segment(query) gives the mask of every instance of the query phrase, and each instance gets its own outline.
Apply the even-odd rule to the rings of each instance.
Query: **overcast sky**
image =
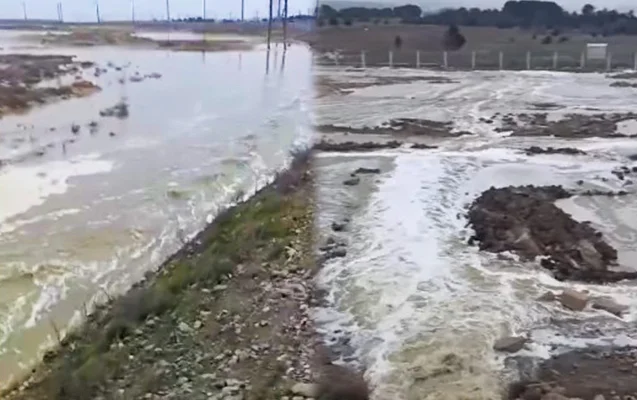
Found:
[[[86,21],[95,20],[96,16],[95,7],[95,0],[62,0],[65,20],[77,20]],[[123,19],[131,19],[131,0],[99,0],[100,12],[104,20]],[[240,17],[241,0],[207,0],[207,16],[215,18],[228,18],[231,14],[234,19]],[[29,18],[42,18],[57,19],[57,4],[59,0],[24,0]],[[136,15],[137,19],[165,18],[166,13],[165,0],[135,0]],[[176,18],[201,15],[203,8],[203,0],[170,0],[171,17]],[[0,0],[0,18],[23,18],[22,0]],[[268,0],[245,0],[245,12],[246,18],[252,18],[258,13],[260,17],[267,17],[268,11]],[[300,11],[304,13],[315,6],[315,0],[288,0],[288,14],[295,14]],[[277,0],[274,0],[274,13],[276,14]]]

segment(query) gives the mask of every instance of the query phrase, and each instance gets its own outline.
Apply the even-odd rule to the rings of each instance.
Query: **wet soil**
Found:
[[[556,356],[541,363],[533,374],[536,379],[513,383],[510,387],[508,399],[538,400],[542,399],[563,400],[571,398],[576,398],[586,400],[631,400],[637,398],[637,349],[626,347],[624,348],[595,348],[574,350]]]
[[[586,155],[585,151],[574,148],[566,147],[557,148],[551,147],[544,148],[537,146],[532,146],[524,150],[526,155],[551,154],[576,155]]]
[[[617,265],[617,252],[589,223],[576,221],[553,203],[557,200],[567,198],[574,194],[559,186],[550,186],[538,187],[530,185],[517,187],[491,188],[480,195],[471,205],[468,214],[469,222],[476,234],[470,238],[469,244],[477,243],[481,250],[497,253],[507,251],[513,252],[528,260],[541,258],[541,265],[552,271],[556,279],[603,283],[637,278],[637,272],[616,271],[611,268]]]
[[[347,126],[327,125],[320,125],[315,128],[319,133],[340,133],[363,134],[391,135],[406,136],[423,136],[441,138],[459,137],[465,135],[471,134],[470,132],[462,131],[453,131],[453,124],[450,122],[442,122],[423,119],[409,118],[396,118],[389,121],[378,126],[356,128]]]
[[[54,87],[37,85],[43,81],[57,78],[65,75],[78,73],[83,69],[93,67],[93,62],[77,62],[72,56],[50,55],[37,55],[8,54],[0,56],[0,117],[5,114],[26,112],[30,107],[55,99],[63,99],[87,96],[100,90],[98,86],[86,80],[78,79],[70,85],[61,85]]]
[[[598,114],[592,115],[568,114],[562,119],[554,121],[549,121],[547,113],[527,114],[520,114],[516,115],[510,114],[504,115],[501,119],[503,125],[495,130],[499,131],[512,131],[511,136],[552,136],[564,138],[576,138],[574,139],[597,137],[616,138],[637,137],[637,134],[631,135],[625,135],[617,132],[617,124],[621,122],[637,119],[637,113],[631,113]]]
[[[332,142],[324,140],[314,144],[314,150],[320,151],[339,152],[352,152],[371,151],[383,149],[395,149],[404,145],[405,143],[398,141],[376,142],[367,141],[367,142],[346,141],[342,142]],[[413,149],[435,149],[437,146],[416,143],[408,146]]]
[[[409,76],[395,77],[373,76],[371,77],[365,76],[366,82],[339,81],[331,79],[322,75],[316,82],[316,87],[319,93],[319,97],[334,94],[346,95],[352,93],[354,89],[358,89],[376,86],[383,86],[401,84],[408,84],[416,82],[426,82],[432,84],[443,84],[454,83],[455,81],[447,77],[432,75],[434,76]]]

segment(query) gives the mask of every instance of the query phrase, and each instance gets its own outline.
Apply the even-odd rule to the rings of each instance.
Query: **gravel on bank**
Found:
[[[0,397],[12,400],[33,399],[207,399],[280,399],[291,392],[296,383],[311,381],[314,376],[316,336],[307,312],[314,299],[310,281],[316,269],[312,250],[313,210],[313,189],[308,154],[294,161],[292,168],[279,176],[275,182],[247,201],[227,210],[194,239],[166,261],[161,268],[122,296],[97,309],[81,328],[64,337],[57,349],[49,351],[30,377]],[[296,385],[296,396],[308,397],[316,387]]]

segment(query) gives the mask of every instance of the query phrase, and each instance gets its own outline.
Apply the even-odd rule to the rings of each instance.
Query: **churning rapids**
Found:
[[[220,209],[263,186],[288,162],[291,149],[311,139],[307,106],[312,97],[311,54],[304,46],[292,46],[284,57],[280,47],[270,52],[268,65],[266,50],[197,53],[106,47],[82,48],[56,48],[40,46],[26,48],[15,41],[16,32],[1,32],[0,41],[4,53],[71,54],[109,71],[95,77],[92,69],[84,71],[84,78],[102,86],[102,91],[87,98],[54,102],[23,115],[6,115],[0,122],[0,257],[0,387],[38,358],[44,343],[55,343],[54,325],[61,331],[71,321],[77,321],[92,302],[127,289],[181,246],[182,242],[202,228]],[[100,111],[123,100],[129,104],[129,117],[122,119],[100,116]],[[162,78],[131,82],[135,70],[143,76],[156,73]],[[77,124],[79,132],[72,133],[72,124]]]
[[[514,185],[560,185],[572,189],[580,179],[588,189],[619,190],[623,184],[611,175],[611,169],[631,163],[626,156],[637,153],[637,142],[628,138],[570,140],[545,137],[519,138],[496,130],[497,123],[484,122],[495,114],[534,112],[533,104],[552,103],[548,119],[558,119],[568,113],[609,113],[630,111],[637,102],[637,91],[609,87],[609,81],[603,74],[574,74],[547,72],[457,72],[441,74],[453,82],[436,85],[426,81],[356,88],[347,94],[324,95],[315,106],[316,124],[340,124],[354,127],[374,126],[394,117],[452,121],[456,129],[469,131],[475,135],[439,140],[435,150],[394,149],[363,153],[322,153],[318,161],[318,196],[322,242],[329,238],[347,243],[347,255],[327,261],[318,279],[328,293],[326,305],[316,310],[316,318],[328,342],[344,360],[362,364],[379,400],[446,399],[500,399],[503,384],[515,372],[502,355],[493,351],[493,342],[501,336],[530,334],[532,341],[518,354],[537,361],[563,350],[594,344],[630,345],[637,308],[637,294],[632,283],[593,285],[559,282],[536,262],[524,263],[513,255],[504,257],[482,252],[466,243],[473,231],[467,226],[467,206],[487,188]],[[576,219],[590,221],[619,252],[620,266],[636,270],[637,241],[637,194],[619,198],[574,196],[557,204]],[[621,319],[597,310],[570,312],[556,303],[542,303],[535,300],[544,292],[569,286],[612,297],[631,308]],[[433,73],[407,70],[357,72],[326,68],[314,72],[335,81],[369,81],[374,76],[429,75]],[[586,151],[587,155],[525,155],[520,149],[533,145],[576,148]],[[380,168],[381,174],[362,177],[359,186],[342,185],[358,167]],[[342,232],[332,232],[331,223],[346,218],[350,221]],[[632,192],[630,184],[622,189]]]

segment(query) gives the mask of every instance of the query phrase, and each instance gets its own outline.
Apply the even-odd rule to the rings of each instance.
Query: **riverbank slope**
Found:
[[[312,179],[309,167],[309,153],[297,154],[290,168],[252,198],[225,211],[201,233],[165,262],[160,268],[120,297],[113,299],[88,316],[85,324],[59,341],[59,347],[46,353],[43,361],[26,380],[0,395],[4,399],[142,399],[165,398],[178,399],[277,399],[292,387],[292,383],[309,379],[312,371],[310,359],[313,349],[313,331],[306,313],[312,294],[308,283],[315,267],[311,249],[313,221]]]

